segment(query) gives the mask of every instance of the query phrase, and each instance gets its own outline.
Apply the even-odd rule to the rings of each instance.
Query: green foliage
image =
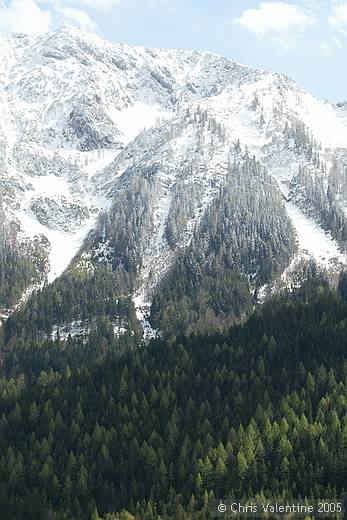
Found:
[[[43,274],[45,259],[42,250],[42,244],[38,242],[19,247],[15,237],[14,231],[10,231],[3,226],[0,219],[0,310],[6,308],[11,308],[18,300],[22,295],[24,290],[32,284],[38,281]]]
[[[347,271],[343,271],[340,276],[339,280],[338,289],[340,294],[343,299],[347,300]]]
[[[342,158],[334,158],[330,168],[327,172],[327,166],[321,153],[321,145],[314,140],[307,127],[298,121],[292,128],[286,128],[286,148],[292,147],[294,153],[306,156],[307,162],[300,166],[297,174],[291,182],[291,192],[296,195],[298,203],[302,205],[304,210],[320,222],[321,226],[332,234],[335,239],[339,242],[342,248],[346,248],[347,236],[347,222],[344,210],[344,205],[347,199],[347,183],[346,166]]]
[[[0,402],[0,508],[3,520],[39,520],[47,518],[82,520],[101,518],[105,520],[209,520],[208,503],[213,496],[334,497],[346,492],[347,456],[347,364],[346,355],[347,333],[347,300],[321,286],[307,296],[305,288],[296,295],[283,297],[260,309],[245,323],[231,328],[227,334],[199,335],[174,341],[156,340],[147,347],[109,356],[95,364],[92,359],[63,371],[48,370],[37,377],[18,378],[18,389],[14,379],[2,378]],[[17,370],[22,362],[19,354]]]
[[[118,290],[124,292],[129,292],[133,287],[140,265],[139,265],[144,238],[150,228],[150,210],[155,190],[155,186],[152,181],[152,177],[156,170],[154,165],[151,171],[141,171],[141,175],[134,175],[135,167],[128,169],[119,180],[116,202],[107,214],[103,214],[99,219],[97,227],[88,239],[87,246],[92,252],[92,260],[97,269],[104,258],[99,256],[100,245],[106,242],[112,250],[112,254],[108,260],[114,272]]]
[[[33,293],[25,306],[11,316],[5,324],[5,341],[18,342],[18,337],[37,342],[50,336],[54,325],[59,326],[79,320],[87,324],[96,324],[98,319],[105,318],[113,322],[125,322],[131,330],[137,330],[136,318],[132,303],[128,297],[120,296],[116,289],[115,276],[112,270],[106,266],[102,266],[98,269],[89,273],[72,270],[65,273],[51,285],[46,285],[40,290]]]
[[[153,323],[166,334],[187,334],[200,331],[223,330],[246,314],[252,307],[252,293],[284,268],[294,252],[294,238],[291,224],[284,210],[281,197],[270,176],[255,160],[246,156],[240,164],[230,165],[229,172],[221,186],[218,195],[208,209],[190,244],[178,257],[174,266],[165,278],[154,297],[151,313]],[[173,233],[173,222],[177,221],[173,217],[169,220],[167,233],[170,240]],[[191,207],[187,211],[191,214]]]

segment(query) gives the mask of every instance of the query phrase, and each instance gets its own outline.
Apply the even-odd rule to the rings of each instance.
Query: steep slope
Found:
[[[152,317],[158,327],[158,302],[162,302],[169,286],[173,299],[173,285],[179,285],[177,266],[195,260],[207,278],[231,273],[240,291],[237,315],[242,315],[263,284],[271,284],[273,277],[288,276],[300,258],[312,257],[333,273],[346,263],[347,226],[346,221],[347,193],[346,169],[347,149],[347,119],[344,107],[333,106],[312,97],[286,76],[254,70],[214,54],[198,51],[148,49],[105,41],[94,35],[77,30],[64,29],[37,38],[15,35],[1,35],[0,58],[0,187],[7,224],[12,230],[13,244],[39,249],[41,264],[22,286],[52,282],[71,266],[66,277],[97,276],[98,269],[112,268],[117,297],[134,299],[141,320],[152,335],[146,318],[153,300]],[[241,246],[235,231],[240,217],[248,226],[238,230],[247,236],[247,246]],[[194,298],[196,287],[186,287],[174,306],[183,298]],[[224,219],[235,223],[221,233],[220,224]],[[270,259],[266,258],[262,243],[268,241]],[[225,250],[233,251],[235,261],[226,260]],[[247,251],[248,265],[241,261],[240,251]],[[218,314],[219,303],[204,309]],[[222,247],[217,244],[213,229],[218,230]],[[220,265],[211,275],[211,261]],[[217,288],[211,283],[206,299]]]
[[[259,285],[268,281],[283,270],[295,252],[295,241],[292,228],[285,211],[277,185],[262,166],[238,145],[230,146],[223,127],[198,106],[196,110],[187,109],[169,122],[142,134],[105,170],[99,180],[115,201],[111,209],[90,236],[75,268],[91,272],[104,262],[112,265],[124,290],[133,292],[140,318],[148,310],[154,295],[159,295],[169,283],[171,293],[179,286],[183,287],[177,301],[188,297],[188,286],[192,302],[196,298],[195,289],[205,290],[207,297],[215,299],[216,286],[203,287],[202,281],[224,276],[224,292],[234,292],[235,302],[223,305],[226,322],[233,316],[241,316],[251,304],[251,295]],[[170,305],[159,297],[156,301],[156,313],[161,313],[160,306],[167,311]],[[217,301],[215,306],[206,305],[204,311],[219,314]],[[171,322],[175,324],[178,312],[172,310]],[[185,265],[185,273],[182,269],[182,261]]]
[[[63,30],[35,39],[19,35],[1,35],[0,61],[1,65],[0,86],[0,144],[1,148],[0,185],[8,215],[19,223],[24,233],[31,237],[41,233],[48,239],[51,250],[49,258],[51,266],[48,276],[50,282],[65,269],[78,248],[101,208],[107,207],[107,201],[96,196],[91,176],[113,158],[121,148],[142,130],[155,124],[158,117],[168,117],[186,99],[203,97],[228,83],[231,75],[242,69],[246,73],[254,73],[227,60],[207,53],[184,51],[159,51],[108,43],[93,35],[74,30]],[[220,78],[216,86],[216,76]]]
[[[343,263],[347,262],[344,247],[346,236],[338,236],[334,231],[332,222],[325,222],[324,209],[312,210],[319,199],[327,200],[329,191],[336,194],[335,200],[331,202],[335,213],[345,211],[347,197],[346,184],[346,170],[347,128],[346,119],[335,107],[314,98],[300,88],[295,82],[284,76],[267,74],[263,78],[237,88],[226,88],[222,95],[203,101],[217,119],[223,123],[229,132],[230,139],[239,139],[241,144],[248,147],[252,153],[268,167],[270,174],[275,177],[283,194],[288,212],[296,228],[301,248],[307,250],[319,262],[329,267],[335,259]],[[299,190],[303,184],[298,175],[305,170],[313,179],[313,184],[320,183],[322,187],[321,192],[312,195],[312,190],[307,186]],[[333,189],[331,181],[334,176],[334,168],[339,169],[341,182]],[[319,223],[329,233],[325,234],[319,231]],[[340,248],[332,240],[331,234],[340,244]],[[307,229],[307,233],[303,236],[303,227]],[[310,240],[305,240],[305,236],[311,236]],[[317,241],[321,242],[317,249]]]

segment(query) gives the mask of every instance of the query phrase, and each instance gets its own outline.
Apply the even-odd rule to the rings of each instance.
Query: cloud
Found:
[[[340,4],[336,4],[332,6],[332,14],[328,17],[329,23],[332,28],[337,30],[341,33],[347,35],[347,3]]]
[[[315,21],[313,17],[308,15],[302,8],[294,4],[290,4],[281,1],[277,2],[261,2],[258,9],[246,9],[241,16],[233,20],[233,23],[249,30],[260,37],[268,37],[280,42],[285,46],[291,46],[293,32],[299,29],[303,29],[308,27],[314,25]]]
[[[125,0],[0,0],[0,32],[14,32],[37,35],[44,33],[62,26],[77,26],[89,31],[98,31],[98,26],[92,16],[97,11],[106,12]],[[145,3],[152,8],[158,7],[169,0],[144,0]]]
[[[16,32],[30,34],[40,34],[50,30],[53,22],[51,12],[44,10],[33,0],[11,0],[9,4],[0,1],[0,31],[9,32]]]
[[[60,7],[58,10],[62,22],[66,25],[73,25],[84,29],[90,31],[94,31],[97,29],[97,25],[91,18],[86,11],[72,7]]]

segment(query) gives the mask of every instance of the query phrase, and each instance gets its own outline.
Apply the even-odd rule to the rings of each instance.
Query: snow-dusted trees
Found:
[[[41,247],[38,242],[23,244],[19,245],[16,239],[15,230],[6,225],[4,221],[1,223],[1,207],[0,209],[0,309],[12,307],[18,300],[26,288],[32,283],[39,280],[43,276],[44,260],[44,255]]]
[[[329,186],[332,192],[336,195],[340,195],[343,200],[347,203],[347,158],[344,160],[335,158],[330,169],[329,174],[328,180],[329,182]]]
[[[311,162],[318,168],[321,166],[320,161],[320,157],[321,145],[314,139],[312,134],[305,125],[305,124],[300,121],[294,121],[291,127],[286,123],[284,131],[284,135],[286,148],[293,150],[295,154],[300,155],[307,161]]]
[[[346,169],[342,166],[335,162],[330,170],[328,178],[321,174],[323,173],[310,164],[305,165],[300,167],[297,176],[293,179],[291,187],[293,193],[297,196],[305,210],[313,215],[321,224],[326,230],[330,231],[336,240],[345,248],[347,241],[347,221],[345,212],[343,208],[346,198]]]
[[[184,180],[181,182],[176,184],[173,190],[173,195],[166,223],[166,227],[165,236],[170,246],[174,247],[183,236],[186,231],[187,223],[193,218],[196,213],[198,204],[203,190],[199,185]]]
[[[267,173],[254,159],[247,157],[242,163],[233,166],[220,187],[218,195],[212,202],[195,233],[189,245],[179,254],[175,265],[164,280],[154,298],[152,309],[152,316],[157,326],[169,332],[179,331],[181,333],[228,326],[233,320],[238,319],[251,307],[251,291],[264,283],[287,265],[295,249],[292,227],[283,207],[281,197],[274,182]]]
[[[148,168],[143,168],[140,175],[136,175],[136,170],[130,168],[120,180],[114,193],[115,202],[109,212],[100,216],[98,225],[89,238],[88,248],[92,251],[97,266],[101,260],[97,254],[101,247],[106,241],[113,252],[110,260],[112,267],[116,273],[120,289],[127,294],[134,286],[135,278],[141,266],[142,253],[153,224],[153,216],[152,212],[156,191],[158,187],[155,180],[156,166]]]
[[[291,192],[306,213],[314,217],[326,230],[331,232],[334,238],[339,242],[342,247],[346,247],[347,241],[347,222],[345,208],[347,200],[347,169],[345,160],[340,157],[335,157],[328,172],[327,165],[321,155],[321,147],[315,140],[303,123],[295,122],[291,128],[286,127],[285,132],[286,145],[300,158],[302,162],[295,177],[291,181]]]

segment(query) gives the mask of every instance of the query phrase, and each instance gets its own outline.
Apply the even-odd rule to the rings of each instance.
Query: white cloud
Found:
[[[16,32],[35,35],[45,33],[62,25],[69,26],[77,26],[89,31],[98,31],[98,26],[91,16],[95,11],[107,11],[124,0],[0,0],[0,32]],[[163,2],[167,3],[167,0],[143,0],[152,8],[156,7]]]
[[[269,37],[281,43],[285,46],[291,46],[292,35],[296,30],[305,28],[314,25],[315,21],[313,17],[308,15],[302,8],[294,4],[290,4],[280,1],[278,2],[261,2],[258,9],[246,9],[240,17],[234,19],[233,23],[243,27],[251,31],[259,37]]]
[[[328,19],[331,27],[337,30],[342,33],[347,35],[347,3],[343,3],[341,4],[337,4],[333,5],[331,14]]]
[[[52,26],[52,16],[50,12],[42,9],[34,0],[11,0],[9,4],[6,5],[0,1],[0,31],[9,32],[17,32],[29,34],[40,34],[48,31]]]
[[[97,25],[91,18],[86,11],[71,7],[60,7],[58,11],[63,23],[69,25],[71,25],[79,27],[89,31],[94,31],[97,29]]]

